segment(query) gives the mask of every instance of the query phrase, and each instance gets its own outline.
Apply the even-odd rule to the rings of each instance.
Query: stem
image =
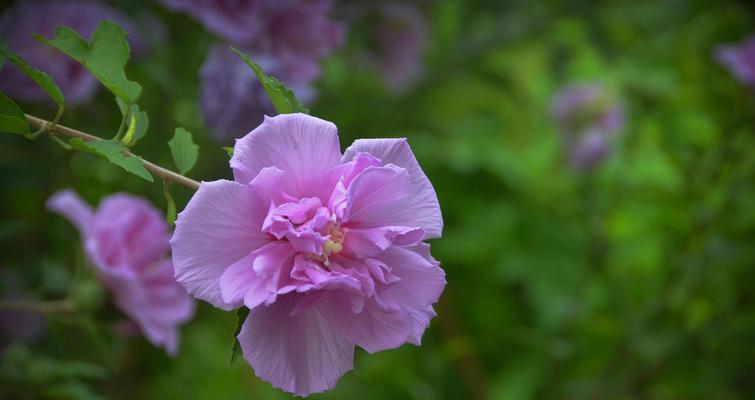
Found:
[[[70,313],[74,312],[74,306],[67,298],[62,300],[44,301],[32,301],[18,300],[0,301],[0,310],[7,311],[13,311],[37,313],[43,314],[60,313]]]
[[[153,174],[166,180],[174,182],[195,190],[199,189],[200,183],[194,180],[159,166],[143,159],[137,157],[142,162],[147,170]],[[79,131],[60,125],[56,125],[47,127],[47,132],[54,135],[72,138],[79,138],[85,141],[99,141],[105,139],[83,132]],[[42,128],[51,122],[26,114],[26,119],[31,126],[37,128]],[[136,157],[132,152],[126,152],[127,155]]]
[[[126,112],[124,114],[116,135],[114,136],[112,140],[119,140],[121,139],[123,134],[126,130],[130,118],[131,112],[131,106],[129,103],[126,108]]]

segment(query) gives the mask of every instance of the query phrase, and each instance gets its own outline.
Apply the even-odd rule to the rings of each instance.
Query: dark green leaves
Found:
[[[56,84],[53,78],[48,74],[30,66],[21,58],[15,54],[4,48],[0,47],[0,54],[15,65],[20,70],[29,77],[54,100],[58,106],[63,106],[66,101],[62,92]]]
[[[30,131],[26,118],[23,112],[16,103],[0,91],[0,131],[25,135],[29,135]]]
[[[191,132],[190,132],[183,128],[179,127],[175,131],[173,138],[168,143],[175,163],[181,173],[184,174],[190,170],[195,164],[197,160],[199,147],[192,142]]]
[[[245,307],[241,307],[236,311],[237,319],[237,325],[234,331],[234,343],[231,356],[230,362],[234,363],[238,357],[242,355],[242,351],[237,337],[241,330],[243,325],[249,314],[250,310]]]
[[[119,142],[106,140],[98,141],[84,141],[78,138],[74,138],[69,141],[70,146],[74,149],[87,152],[98,155],[129,172],[153,183],[153,177],[145,168],[141,160],[137,157],[128,153],[128,149]]]
[[[294,93],[275,77],[265,75],[260,66],[252,61],[242,52],[234,47],[229,48],[243,59],[253,71],[264,88],[276,111],[281,114],[292,113],[309,113],[309,110],[303,106],[301,102],[296,98]]]
[[[76,31],[66,27],[59,27],[56,31],[54,38],[49,40],[41,36],[36,36],[39,40],[62,51],[82,64],[104,85],[114,94],[128,104],[134,104],[141,93],[141,87],[138,83],[127,79],[124,70],[129,57],[129,47],[125,38],[126,34],[121,27],[110,21],[102,21],[92,36],[91,42],[87,43]]]

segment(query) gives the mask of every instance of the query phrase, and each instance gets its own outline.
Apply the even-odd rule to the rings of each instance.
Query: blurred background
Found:
[[[274,113],[252,73],[226,46],[238,46],[297,93],[313,114],[337,124],[343,148],[358,137],[406,137],[438,193],[445,220],[443,238],[432,241],[433,253],[447,273],[447,286],[421,347],[407,346],[371,355],[358,349],[354,369],[332,391],[311,397],[322,399],[755,399],[755,39],[755,7],[748,1],[390,1],[285,1],[263,16],[244,14],[244,2],[167,0],[145,2],[93,1],[3,1],[0,10],[0,33],[10,48],[38,67],[53,74],[71,103],[60,124],[109,138],[122,117],[111,95],[60,55],[29,38],[35,32],[50,37],[56,24],[68,25],[88,37],[101,19],[112,19],[128,29],[132,55],[126,72],[144,87],[139,106],[151,116],[148,134],[133,150],[149,160],[173,168],[167,144],[176,125],[190,129],[200,147],[199,165],[188,175],[198,181],[230,178],[226,147],[255,127],[264,113]],[[63,298],[75,300],[75,313],[46,308],[39,313],[0,310],[0,398],[150,399],[283,399],[291,397],[257,378],[245,362],[229,363],[236,316],[200,303],[195,318],[182,328],[180,352],[175,358],[121,328],[125,318],[87,275],[76,229],[44,209],[44,201],[57,190],[71,186],[92,204],[116,191],[145,195],[157,208],[166,209],[161,185],[148,183],[90,155],[63,150],[56,142],[0,134],[0,297],[52,304]],[[55,108],[23,84],[7,65],[0,74],[0,87],[31,113],[50,120]],[[193,192],[179,187],[173,189],[180,211]]]

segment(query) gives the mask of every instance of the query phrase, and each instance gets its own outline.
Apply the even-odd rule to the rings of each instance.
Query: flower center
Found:
[[[322,262],[324,266],[329,267],[329,256],[340,253],[343,249],[342,241],[346,233],[338,227],[335,223],[331,223],[327,228],[328,239],[323,244],[321,254],[311,254],[309,258]]]

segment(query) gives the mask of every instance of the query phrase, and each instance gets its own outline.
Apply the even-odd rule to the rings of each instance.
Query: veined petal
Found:
[[[369,153],[381,160],[383,165],[392,164],[407,170],[410,178],[410,187],[411,199],[403,205],[403,215],[412,217],[413,224],[399,223],[394,224],[424,228],[426,235],[426,239],[440,237],[443,226],[443,222],[440,208],[434,188],[422,170],[408,144],[406,139],[361,139],[356,141],[344,152],[343,162],[351,161],[361,152]]]
[[[304,114],[283,114],[273,117],[266,117],[261,125],[236,142],[230,163],[236,182],[249,183],[264,167],[275,167],[284,172],[283,187],[286,192],[297,197],[319,197],[326,200],[330,193],[324,191],[323,182],[328,179],[325,172],[339,163],[341,156],[336,125],[330,122]]]
[[[420,241],[424,236],[424,231],[420,228],[415,228],[395,226],[386,226],[386,227],[355,229],[350,229],[343,239],[343,247],[353,254],[358,258],[365,258],[372,257],[381,253],[394,244],[399,246],[412,245]]]
[[[316,307],[340,333],[350,341],[360,346],[370,353],[395,348],[405,343],[412,332],[412,318],[405,310],[399,310],[388,313],[383,311],[370,299],[359,313],[354,313],[348,303],[343,302],[342,296],[338,296],[338,293],[328,293],[326,298],[320,301]]]
[[[184,285],[189,293],[219,308],[227,310],[234,307],[223,300],[219,284],[220,277],[228,267],[269,242],[270,236],[259,231],[268,207],[248,186],[234,182],[221,180],[212,182],[203,182],[184,210],[178,217],[174,234],[171,240],[172,254],[176,272],[176,279]]]
[[[333,388],[342,375],[353,368],[353,356],[354,344],[341,335],[320,313],[316,307],[308,307],[299,313],[292,313],[304,296],[292,293],[281,297],[272,305],[257,308],[251,311],[238,336],[244,357],[251,366],[257,376],[284,390],[303,396]]]
[[[401,279],[389,286],[379,294],[379,301],[385,303],[387,307],[399,307],[409,312],[412,318],[413,329],[409,339],[410,343],[419,344],[424,331],[435,314],[431,306],[437,302],[446,284],[445,273],[432,258],[425,257],[423,252],[430,247],[426,245],[415,248],[405,248],[393,246],[375,258],[390,266],[392,274]]]

